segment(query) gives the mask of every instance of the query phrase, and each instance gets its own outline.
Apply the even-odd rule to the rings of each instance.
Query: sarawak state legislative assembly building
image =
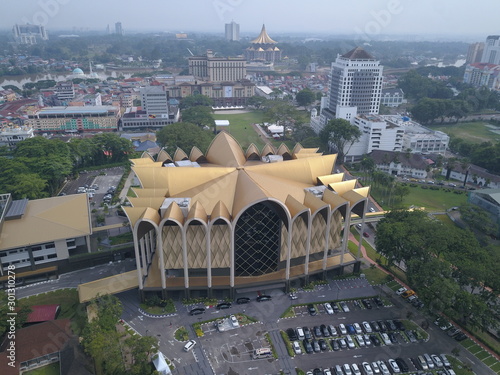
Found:
[[[287,292],[291,286],[301,286],[316,278],[324,278],[327,272],[341,274],[346,266],[352,266],[355,271],[359,270],[359,251],[355,257],[347,249],[350,224],[363,221],[366,214],[369,187],[356,188],[356,179],[344,181],[344,173],[332,173],[337,155],[321,155],[314,149],[306,149],[298,145],[291,151],[283,144],[277,149],[268,143],[261,152],[253,143],[245,152],[234,138],[226,132],[220,132],[212,142],[205,155],[197,148],[192,149],[189,156],[179,148],[172,157],[162,149],[155,160],[147,153],[141,158],[132,160],[132,168],[140,183],[140,188],[132,188],[137,196],[128,198],[132,206],[124,207],[133,231],[140,293],[159,292],[164,297],[182,294],[187,297],[202,296],[235,296],[239,293],[282,287]]]

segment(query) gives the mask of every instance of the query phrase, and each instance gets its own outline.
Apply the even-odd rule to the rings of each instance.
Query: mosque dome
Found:
[[[75,68],[72,73],[74,75],[84,75],[84,74],[83,70],[79,68]]]

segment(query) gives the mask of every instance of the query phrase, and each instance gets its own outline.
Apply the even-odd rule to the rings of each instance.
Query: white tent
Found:
[[[229,120],[215,120],[215,125],[218,126],[229,126],[230,124]]]
[[[172,374],[170,369],[168,365],[165,360],[164,355],[160,352],[158,352],[156,356],[156,357],[153,358],[153,363],[157,371],[162,375],[170,375]]]
[[[270,125],[266,128],[273,134],[278,133],[282,135],[284,131],[284,126]]]

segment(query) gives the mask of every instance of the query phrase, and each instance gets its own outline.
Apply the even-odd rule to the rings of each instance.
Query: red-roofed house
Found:
[[[56,319],[58,314],[60,310],[60,305],[56,304],[50,305],[37,305],[31,307],[31,312],[28,316],[26,323],[29,324],[34,323],[38,323]]]

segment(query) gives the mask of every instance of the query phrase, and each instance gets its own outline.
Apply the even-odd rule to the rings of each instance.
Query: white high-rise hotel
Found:
[[[322,111],[322,117],[321,122],[323,127],[330,120],[336,118],[342,118],[352,122],[357,114],[378,114],[379,110],[382,88],[383,74],[383,67],[380,62],[360,47],[357,47],[343,55],[337,56],[336,61],[331,64],[331,74],[328,93],[327,106]]]

